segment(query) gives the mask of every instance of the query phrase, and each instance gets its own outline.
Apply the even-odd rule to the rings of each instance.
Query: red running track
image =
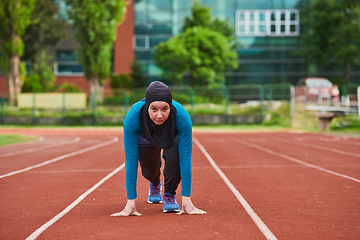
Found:
[[[124,163],[124,154],[121,129],[0,129],[0,133],[28,134],[43,137],[34,142],[0,147],[0,239],[160,239],[164,238],[179,239],[360,239],[360,138],[310,133],[279,132],[239,133],[194,132],[192,200],[196,206],[207,211],[206,215],[191,216],[162,213],[162,205],[147,205],[148,183],[139,172],[137,210],[144,215],[140,217],[118,218],[110,217],[111,214],[122,210],[126,203]],[[181,205],[181,195],[177,193],[178,201]]]

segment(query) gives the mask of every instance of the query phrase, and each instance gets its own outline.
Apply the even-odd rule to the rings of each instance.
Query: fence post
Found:
[[[32,125],[36,125],[36,95],[37,94],[33,93],[33,97],[32,101],[33,99],[33,103],[32,106],[33,104],[32,113]]]
[[[263,104],[264,100],[264,88],[261,84],[259,87],[260,93],[260,121],[262,124],[264,117],[264,102]]]
[[[129,94],[127,90],[126,89],[122,90],[124,91],[125,99],[124,97],[125,111],[125,115],[127,114],[129,106]]]
[[[357,89],[357,98],[358,106],[358,110],[359,120],[360,118],[360,85]]]
[[[195,113],[194,109],[194,105],[195,105],[194,101],[196,100],[194,100],[195,94],[194,90],[191,86],[190,89],[190,95],[191,111],[191,119],[193,123],[195,119],[194,111]]]
[[[269,87],[269,92],[268,97],[268,101],[272,101],[273,99],[272,87],[270,85]]]
[[[91,93],[92,97],[92,103],[93,119],[93,125],[96,125],[97,120],[96,105],[96,92],[92,92],[94,93]]]
[[[66,93],[63,93],[62,98],[62,106],[63,104],[62,113],[62,125],[66,125]]]
[[[293,124],[294,112],[295,106],[295,90],[293,85],[290,85],[290,124],[292,128]]]
[[[4,103],[5,101],[3,96],[1,96],[1,124],[5,124],[5,115],[4,111],[5,113],[5,107],[4,109],[5,103]]]
[[[228,90],[226,85],[224,89],[225,101],[225,123],[228,124],[229,124],[229,100],[230,102],[229,97],[229,90]]]

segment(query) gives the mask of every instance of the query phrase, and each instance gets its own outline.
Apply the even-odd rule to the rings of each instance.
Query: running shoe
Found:
[[[164,193],[164,201],[163,212],[166,213],[179,212],[180,210],[179,206],[177,202],[174,194],[168,193]]]
[[[161,196],[161,182],[159,185],[155,186],[150,182],[149,185],[149,193],[147,202],[151,204],[156,203],[163,203],[163,200]]]

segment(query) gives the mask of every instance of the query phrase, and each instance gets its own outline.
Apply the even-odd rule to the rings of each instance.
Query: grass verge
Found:
[[[16,135],[0,134],[0,146],[9,145],[11,144],[22,143],[37,140],[37,137],[33,136],[21,135]]]

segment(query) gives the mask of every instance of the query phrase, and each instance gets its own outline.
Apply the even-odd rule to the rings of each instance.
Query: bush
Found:
[[[71,93],[82,92],[82,91],[77,85],[73,84],[64,83],[59,85],[58,85],[53,88],[52,91],[55,92],[62,92]]]
[[[122,88],[128,88],[132,87],[132,80],[129,75],[125,74],[120,74],[118,75],[114,73],[110,76],[110,86],[113,91],[114,96],[115,95],[118,95],[118,91],[115,91]]]
[[[330,127],[330,129],[335,130],[347,130],[345,129],[354,130],[360,130],[360,120],[358,116],[358,115],[353,114],[355,115],[348,115],[340,117],[335,117],[332,121]]]
[[[43,89],[41,84],[40,81],[40,76],[37,74],[33,72],[27,77],[27,78],[24,82],[22,88],[22,92],[25,93],[37,93],[42,92]]]

